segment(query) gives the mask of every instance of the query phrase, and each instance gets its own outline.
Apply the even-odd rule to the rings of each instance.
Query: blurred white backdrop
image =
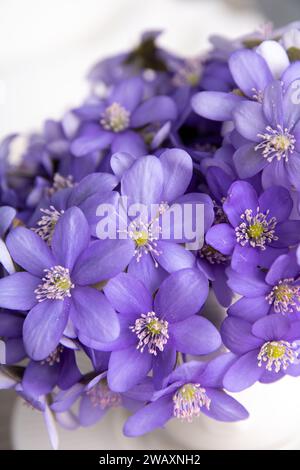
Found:
[[[246,33],[260,26],[264,21],[264,16],[252,8],[253,2],[246,0],[53,0],[0,0],[0,137],[15,131],[25,132],[38,128],[46,117],[58,118],[68,106],[76,105],[87,93],[87,84],[84,78],[89,67],[96,61],[110,54],[119,52],[135,44],[144,29],[164,29],[165,33],[160,40],[163,45],[179,53],[191,55],[208,46],[207,37],[214,32],[232,37]]]

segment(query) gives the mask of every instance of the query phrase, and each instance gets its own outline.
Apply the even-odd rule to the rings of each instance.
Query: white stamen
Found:
[[[104,129],[112,131],[117,133],[123,131],[129,127],[130,119],[130,112],[118,103],[114,102],[109,106],[104,111],[100,122]]]
[[[211,401],[206,394],[206,390],[198,384],[189,383],[184,385],[175,393],[173,397],[174,409],[174,417],[184,420],[188,422],[192,422],[193,418],[199,416],[202,408],[204,405],[209,410]]]
[[[146,346],[150,354],[157,355],[157,350],[162,351],[164,350],[164,347],[167,342],[169,337],[168,332],[168,322],[160,319],[156,316],[155,312],[151,311],[146,314],[142,314],[140,318],[135,321],[135,325],[129,327],[132,332],[136,333],[137,337],[139,341],[137,348],[142,353]]]
[[[296,343],[292,343],[285,341],[273,341],[269,342],[266,342],[261,348],[259,353],[257,357],[258,361],[258,365],[260,368],[264,364],[267,371],[273,371],[273,367],[277,374],[281,369],[286,370],[289,365],[293,363],[297,359],[298,355],[296,348],[297,347]]]
[[[259,144],[255,146],[255,150],[262,150],[262,156],[267,159],[268,162],[272,162],[276,158],[279,162],[282,158],[287,162],[290,154],[292,154],[295,148],[296,139],[293,135],[289,133],[289,128],[284,128],[278,124],[275,130],[270,126],[266,126],[266,133],[262,134],[258,134],[258,137],[262,139],[262,140]]]
[[[63,267],[59,265],[53,267],[49,269],[44,270],[46,274],[42,279],[43,283],[39,285],[35,292],[38,303],[48,299],[53,300],[62,300],[66,297],[71,297],[71,289],[74,288],[74,284],[71,282],[69,269]]]
[[[248,244],[253,247],[258,247],[263,250],[265,250],[267,244],[269,244],[273,241],[278,240],[278,238],[275,234],[275,228],[277,224],[277,221],[275,217],[269,218],[269,209],[265,213],[261,212],[258,206],[254,215],[252,209],[248,209],[239,217],[243,220],[235,229],[237,241],[240,245],[244,246]]]

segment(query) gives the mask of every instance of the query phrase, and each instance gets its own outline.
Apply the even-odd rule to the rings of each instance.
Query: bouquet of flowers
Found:
[[[53,447],[58,447],[55,422],[69,429],[95,424],[112,407],[125,407],[129,413],[123,429],[126,436],[139,436],[162,426],[172,418],[190,421],[202,413],[221,422],[247,419],[248,411],[231,395],[252,386],[255,382],[272,383],[285,375],[300,376],[300,247],[300,105],[300,22],[278,30],[266,29],[233,41],[214,36],[211,50],[193,59],[181,58],[157,46],[158,32],[145,32],[137,48],[97,63],[89,73],[90,93],[82,104],[66,112],[60,121],[46,120],[41,132],[21,137],[25,144],[22,152],[16,152],[17,133],[3,140],[0,149],[0,266],[0,389],[12,389],[30,405],[43,413]],[[203,314],[210,293],[225,310],[220,327],[215,325],[209,313]],[[88,364],[84,371],[79,362],[84,356]]]

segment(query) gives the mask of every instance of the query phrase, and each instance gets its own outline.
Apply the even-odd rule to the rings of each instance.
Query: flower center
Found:
[[[39,302],[41,302],[48,299],[53,300],[62,300],[66,297],[71,297],[70,289],[74,288],[74,284],[71,282],[69,269],[63,267],[58,265],[53,267],[50,269],[45,269],[45,275],[42,279],[43,283],[41,283],[35,291],[36,297]]]
[[[139,341],[137,347],[138,350],[142,353],[147,346],[150,354],[157,355],[157,350],[162,351],[164,350],[164,347],[167,342],[169,337],[168,332],[168,322],[160,319],[156,316],[155,312],[151,311],[146,314],[142,314],[140,318],[137,319],[134,326],[130,326],[131,331],[135,333]]]
[[[44,214],[41,218],[37,223],[38,227],[32,230],[50,245],[51,243],[55,227],[60,217],[64,212],[63,210],[57,211],[53,205],[48,209],[40,209],[43,214]]]
[[[266,296],[266,300],[268,300],[269,304],[273,306],[276,313],[280,313],[284,314],[289,313],[293,313],[295,310],[300,311],[300,285],[292,285],[295,281],[294,278],[287,278],[279,281],[277,285],[273,287],[272,291]]]
[[[190,59],[185,62],[184,65],[179,68],[174,76],[173,83],[174,81],[174,85],[179,87],[182,86],[189,85],[193,87],[197,86],[199,83],[203,69],[201,60],[197,58],[193,59]]]
[[[108,408],[121,406],[121,397],[118,393],[111,391],[106,383],[102,381],[96,384],[96,385],[86,392],[93,406],[99,407],[103,410]]]
[[[247,209],[241,216],[242,222],[235,229],[237,241],[243,246],[249,244],[253,247],[258,247],[264,250],[266,245],[274,241],[279,239],[275,234],[275,229],[277,222],[276,218],[274,217],[269,218],[269,210],[266,211],[266,213],[260,212],[259,206],[254,215],[252,209]]]
[[[211,401],[206,394],[206,390],[199,385],[201,384],[196,384],[188,383],[179,388],[173,397],[174,409],[174,416],[183,420],[186,420],[191,423],[194,416],[199,416],[202,407],[204,406],[209,409]]]
[[[50,197],[58,191],[63,189],[72,188],[74,185],[73,176],[70,175],[66,177],[63,176],[58,173],[56,173],[53,178],[53,183],[52,187],[48,188],[47,189],[47,193]]]
[[[222,264],[226,262],[229,258],[221,253],[217,250],[211,246],[207,244],[204,244],[202,248],[200,249],[199,253],[200,257],[205,259],[211,264]]]
[[[271,371],[275,370],[276,373],[280,371],[281,369],[286,370],[289,365],[295,361],[298,356],[298,352],[296,350],[296,344],[285,341],[272,341],[270,342],[266,342],[261,348],[259,353],[257,357],[258,361],[258,366],[261,367],[263,363],[267,363],[265,365],[266,370]]]
[[[105,110],[102,115],[101,121],[100,122],[104,129],[113,131],[114,132],[121,132],[129,127],[130,119],[130,112],[126,110],[123,106],[116,102],[115,102],[108,106]]]
[[[288,129],[281,126],[277,125],[276,130],[269,126],[266,127],[266,133],[257,135],[263,140],[255,147],[255,150],[262,150],[262,154],[264,158],[266,158],[268,162],[272,162],[276,158],[279,162],[282,158],[288,161],[289,155],[294,151],[296,139],[292,134],[290,134]]]
[[[62,351],[63,353],[64,348],[62,345],[58,345],[56,348],[45,360],[41,361],[41,363],[42,365],[47,364],[50,366],[52,366],[56,364],[56,363],[60,363],[61,357]]]
[[[157,248],[157,241],[159,238],[161,232],[161,228],[159,224],[159,217],[169,208],[168,204],[163,202],[158,205],[157,212],[153,218],[149,222],[144,220],[140,217],[130,223],[127,230],[125,231],[128,235],[135,243],[135,253],[136,261],[139,262],[141,258],[144,254],[150,254],[154,262],[155,267],[159,267],[155,257],[159,256],[161,253]]]

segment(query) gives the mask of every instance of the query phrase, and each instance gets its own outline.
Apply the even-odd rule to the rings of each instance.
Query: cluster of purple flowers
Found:
[[[138,436],[164,425],[171,417],[189,421],[201,413],[220,421],[236,421],[248,418],[248,412],[230,393],[246,389],[256,382],[271,383],[287,375],[300,376],[300,24],[294,23],[280,30],[253,34],[234,41],[214,37],[212,50],[208,54],[191,59],[177,57],[156,45],[158,33],[145,33],[136,49],[97,63],[89,74],[90,93],[82,105],[67,112],[60,121],[47,120],[41,132],[27,136],[11,135],[0,145],[0,389],[11,388],[34,408],[43,412],[53,446],[58,446],[54,421],[70,429],[94,424],[112,407],[126,407],[131,415],[123,426],[126,436]],[[172,207],[187,204],[203,206],[204,242],[200,249],[188,250],[185,239],[162,237],[163,220]],[[125,197],[132,204],[157,205],[158,213],[150,220],[124,213],[126,237],[98,238],[99,206],[107,204],[119,211],[119,201]],[[220,327],[209,313],[209,290],[225,313]],[[22,138],[22,152],[17,152],[15,143]]]

